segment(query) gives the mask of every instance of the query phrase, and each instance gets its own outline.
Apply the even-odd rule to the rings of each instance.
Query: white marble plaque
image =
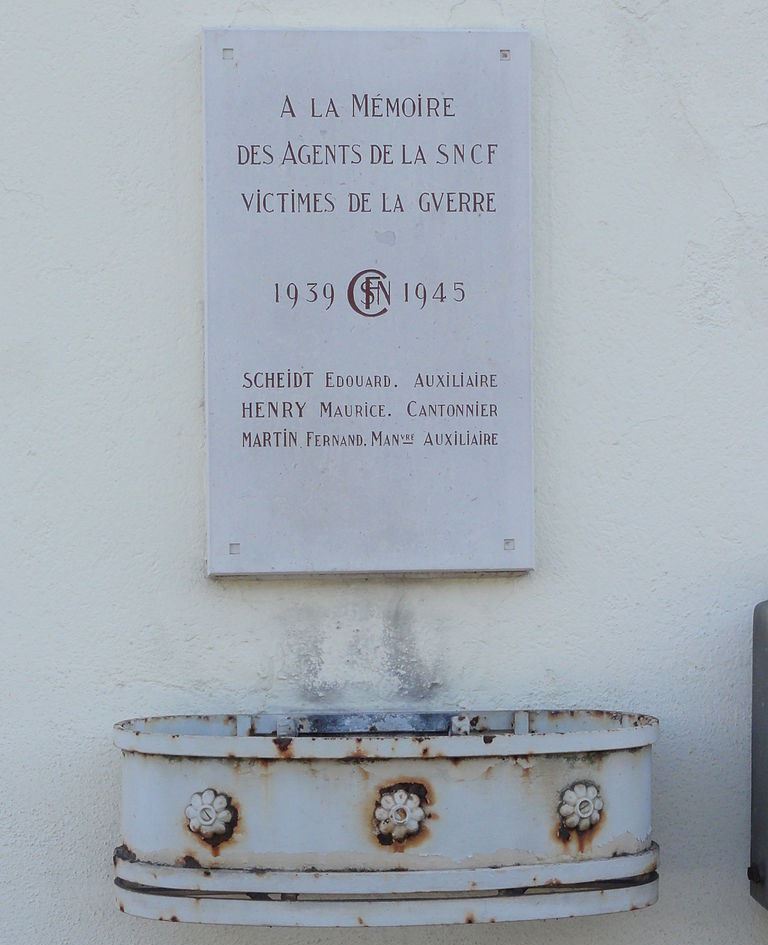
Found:
[[[526,570],[533,566],[531,397],[529,39],[522,31],[315,31],[211,30],[204,33],[206,152],[206,343],[209,528],[208,568],[211,575]]]

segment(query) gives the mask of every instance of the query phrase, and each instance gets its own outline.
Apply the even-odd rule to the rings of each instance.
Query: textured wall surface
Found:
[[[768,595],[768,318],[766,7],[750,0],[458,0],[322,0],[108,0],[4,3],[0,52],[0,166],[2,493],[2,897],[0,941],[17,945],[219,945],[370,942],[607,945],[761,943],[768,940],[768,917],[747,896],[751,606]],[[502,579],[214,582],[203,577],[204,489],[200,27],[205,26],[526,26],[534,36],[535,359],[538,569],[533,575]],[[112,721],[137,714],[258,709],[282,705],[599,706],[650,711],[663,719],[655,775],[656,837],[663,849],[662,902],[633,915],[523,925],[401,931],[261,931],[153,924],[119,915],[113,904],[110,856],[116,837],[119,757],[109,740]]]

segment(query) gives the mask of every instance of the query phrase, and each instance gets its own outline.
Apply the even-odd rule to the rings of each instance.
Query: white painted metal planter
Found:
[[[657,735],[658,721],[646,716],[606,712],[533,710],[512,712],[198,716],[133,720],[116,725],[115,743],[123,752],[122,843],[114,855],[120,909],[130,914],[173,921],[295,926],[411,925],[502,921],[606,913],[647,907],[657,899],[657,849],[651,840],[651,746]]]

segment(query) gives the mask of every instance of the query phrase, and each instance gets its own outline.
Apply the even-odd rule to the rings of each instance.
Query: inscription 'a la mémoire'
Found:
[[[309,118],[333,118],[340,119],[347,113],[353,118],[378,118],[382,119],[403,118],[456,118],[454,96],[417,94],[404,96],[387,96],[362,92],[352,92],[349,96],[323,97],[310,96],[304,107]],[[301,111],[300,99],[295,107],[290,95],[285,95],[282,106],[281,117],[297,118]]]

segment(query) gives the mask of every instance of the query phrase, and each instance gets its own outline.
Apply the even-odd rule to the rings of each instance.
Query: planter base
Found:
[[[118,900],[121,911],[136,916],[157,920],[219,924],[295,927],[383,927],[485,923],[583,916],[637,910],[654,904],[658,897],[658,877],[653,873],[636,882],[551,888],[540,887],[529,890],[507,890],[496,895],[464,896],[453,898],[405,898],[340,900],[336,899],[257,899],[221,897],[198,898],[140,887],[118,887]]]

